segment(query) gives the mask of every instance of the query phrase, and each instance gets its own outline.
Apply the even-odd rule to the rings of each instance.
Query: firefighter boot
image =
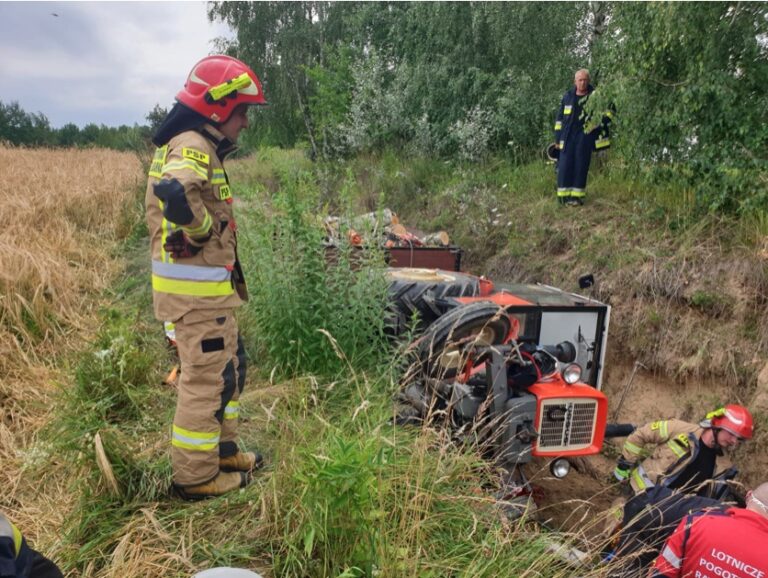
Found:
[[[238,451],[235,455],[219,458],[219,466],[221,471],[226,472],[234,472],[236,471],[249,473],[263,466],[263,458],[261,454],[257,452],[242,452]]]
[[[192,486],[182,487],[174,484],[173,488],[179,497],[186,500],[199,500],[221,496],[229,492],[246,486],[250,481],[250,476],[244,472],[220,472],[215,478],[205,483]]]

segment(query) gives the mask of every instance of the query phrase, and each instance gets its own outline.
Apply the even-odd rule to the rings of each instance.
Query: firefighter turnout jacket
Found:
[[[630,483],[636,494],[655,485],[669,486],[677,481],[680,476],[697,457],[702,444],[700,437],[704,429],[697,425],[675,419],[655,421],[637,429],[628,436],[622,448],[622,455],[626,461],[635,464],[630,473]],[[731,466],[728,462],[725,467]]]
[[[158,320],[173,324],[181,369],[171,440],[171,455],[174,485],[183,488],[207,483],[219,475],[219,459],[237,454],[239,401],[246,377],[246,356],[234,316],[234,309],[248,298],[238,256],[232,193],[222,161],[236,147],[214,127],[207,124],[199,128],[181,132],[157,149],[150,169],[146,197],[147,220],[150,231],[154,311]],[[183,247],[183,251],[169,251],[170,245]]]
[[[174,322],[191,311],[205,309],[232,309],[248,299],[241,267],[237,257],[236,226],[232,208],[232,193],[221,161],[236,147],[212,126],[206,125],[201,129],[182,132],[157,149],[151,165],[146,195],[147,220],[150,233],[154,311],[158,320]],[[163,248],[170,236],[183,233],[197,254],[177,260]]]
[[[667,541],[655,563],[651,576],[655,578],[768,578],[768,519],[756,512],[735,508],[730,508],[724,511],[705,511],[692,513],[682,520],[675,531]]]

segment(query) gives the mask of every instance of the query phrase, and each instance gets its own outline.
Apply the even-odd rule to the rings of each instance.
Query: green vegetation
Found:
[[[768,7],[763,3],[718,2],[705,3],[615,2],[409,2],[305,2],[211,3],[209,18],[225,21],[236,31],[237,39],[222,47],[251,64],[267,81],[264,88],[271,107],[262,111],[246,139],[249,145],[307,146],[313,158],[354,158],[366,153],[378,154],[387,147],[454,160],[481,161],[496,155],[521,165],[536,157],[551,140],[556,106],[578,68],[589,67],[597,90],[589,105],[597,111],[616,106],[612,156],[624,159],[624,174],[642,178],[643,188],[656,186],[682,196],[696,213],[739,214],[764,221],[768,205],[768,186],[765,155],[768,133],[763,117],[768,107]]]

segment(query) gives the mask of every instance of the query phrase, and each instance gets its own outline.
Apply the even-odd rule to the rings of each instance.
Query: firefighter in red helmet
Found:
[[[629,481],[636,494],[656,485],[662,485],[671,489],[694,493],[700,490],[702,485],[715,476],[716,463],[723,455],[723,450],[734,448],[742,441],[751,439],[753,434],[753,420],[749,411],[741,405],[729,404],[712,411],[697,425],[674,419],[656,421],[639,428],[627,437],[614,472],[615,477],[621,481]]]
[[[176,410],[172,426],[171,455],[174,488],[182,498],[195,499],[217,496],[246,485],[253,470],[262,464],[259,453],[241,450],[238,443],[239,398],[246,378],[246,356],[233,313],[247,298],[245,281],[237,253],[237,235],[233,207],[234,195],[222,162],[234,150],[241,131],[248,127],[247,107],[266,104],[258,77],[246,64],[230,56],[217,55],[204,58],[193,67],[182,90],[175,96],[177,101],[152,138],[157,148],[150,168],[146,196],[146,216],[150,232],[154,313],[159,320],[173,323],[181,369]]]

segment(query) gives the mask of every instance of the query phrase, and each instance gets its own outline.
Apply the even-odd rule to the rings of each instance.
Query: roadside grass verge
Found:
[[[273,150],[232,163],[244,267],[253,299],[238,313],[251,368],[244,396],[240,433],[245,446],[263,449],[268,465],[249,488],[218,499],[192,505],[169,498],[168,432],[176,397],[161,381],[173,361],[165,349],[161,324],[152,318],[148,252],[141,213],[130,199],[115,217],[121,232],[95,230],[86,243],[107,237],[112,254],[100,256],[100,274],[115,273],[100,283],[74,285],[102,303],[86,306],[82,319],[62,317],[60,336],[86,329],[41,369],[35,369],[22,334],[31,332],[22,317],[5,317],[18,345],[8,366],[33,389],[27,397],[3,390],[2,458],[12,465],[2,473],[9,489],[3,504],[40,549],[61,563],[69,577],[186,577],[203,568],[228,565],[251,568],[267,577],[443,576],[543,576],[600,575],[600,570],[573,570],[548,551],[550,534],[523,518],[512,521],[499,510],[497,470],[435,428],[393,428],[392,399],[402,358],[400,350],[383,335],[384,295],[376,251],[358,256],[343,243],[334,264],[327,260],[319,218],[330,212],[343,216],[389,206],[406,222],[425,229],[446,229],[471,255],[471,268],[505,280],[552,282],[574,290],[577,273],[596,271],[599,282],[594,294],[615,304],[612,330],[621,348],[644,347],[643,336],[663,334],[676,311],[687,310],[702,323],[713,316],[723,324],[732,316],[765,314],[755,309],[768,276],[760,266],[736,270],[755,292],[737,303],[725,302],[693,263],[716,264],[719,249],[749,255],[738,234],[740,223],[677,218],[608,168],[595,171],[588,211],[566,210],[555,205],[550,166],[513,167],[500,161],[477,167],[422,159],[404,160],[394,153],[328,166],[307,167],[300,153]],[[94,437],[98,434],[118,485],[115,492],[96,460]],[[697,347],[701,361],[685,371],[714,372],[708,360],[719,344],[713,340]],[[757,320],[740,343],[766,344],[764,330]],[[36,387],[52,379],[62,391],[56,396]],[[649,350],[663,368],[663,348]],[[649,303],[656,306],[658,320],[651,326]],[[5,425],[9,422],[29,426],[21,432]],[[618,306],[626,298],[638,312]],[[670,332],[668,345],[683,347]]]

